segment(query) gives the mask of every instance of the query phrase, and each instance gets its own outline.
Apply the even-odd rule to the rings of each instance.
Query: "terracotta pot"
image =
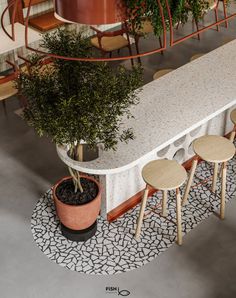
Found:
[[[71,22],[79,23],[84,24],[91,25],[110,24],[119,22],[123,21],[127,19],[126,12],[126,8],[125,4],[123,0],[55,0],[55,12],[61,17]]]
[[[91,226],[95,222],[100,211],[101,201],[101,190],[100,186],[96,180],[90,177],[86,176],[81,176],[81,177],[95,182],[98,188],[98,193],[95,199],[86,204],[77,206],[65,204],[58,199],[56,195],[56,189],[60,183],[66,180],[71,179],[71,177],[66,177],[60,180],[53,188],[53,196],[57,214],[61,222],[65,226],[70,229],[75,230],[83,230]]]

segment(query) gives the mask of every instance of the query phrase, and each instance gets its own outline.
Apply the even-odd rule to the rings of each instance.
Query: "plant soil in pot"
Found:
[[[81,176],[81,184],[83,188],[83,192],[82,193],[78,190],[75,194],[73,181],[71,177],[66,177],[61,180],[54,186],[53,191],[53,195],[57,214],[60,220],[62,233],[65,237],[73,241],[85,241],[94,235],[96,232],[97,225],[96,224],[97,217],[100,211],[101,201],[101,190],[99,185],[97,181],[90,177],[85,176]]]

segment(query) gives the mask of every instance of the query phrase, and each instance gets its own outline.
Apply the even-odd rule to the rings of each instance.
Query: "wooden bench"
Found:
[[[40,31],[41,32],[46,32],[46,31],[54,29],[64,24],[65,23],[55,18],[54,14],[54,10],[49,10],[51,11],[46,11],[39,14],[30,16],[29,21],[29,25],[34,28]],[[23,11],[24,9],[29,7],[30,0],[22,0],[17,2],[19,3],[18,4],[16,17],[15,22],[19,22],[23,24],[24,24],[24,15]],[[31,5],[37,5],[41,3],[50,1],[52,0],[32,0]],[[10,10],[10,15],[12,14],[12,10]]]

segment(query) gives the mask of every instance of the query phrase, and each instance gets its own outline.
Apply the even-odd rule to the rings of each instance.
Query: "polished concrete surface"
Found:
[[[118,295],[106,293],[106,287],[116,287],[131,291],[128,297],[145,298],[167,298],[171,297],[184,298],[236,298],[236,199],[227,204],[226,220],[221,221],[213,215],[198,226],[186,236],[182,247],[174,245],[152,262],[137,270],[114,276],[90,276],[70,271],[59,266],[48,259],[37,247],[33,240],[30,228],[31,213],[39,197],[60,178],[67,174],[67,170],[56,155],[55,146],[45,138],[39,138],[14,111],[18,108],[18,101],[13,98],[7,102],[8,116],[4,115],[2,107],[0,106],[0,187],[1,192],[0,203],[0,298],[68,298],[116,297]],[[221,32],[211,30],[204,34],[200,42],[196,39],[192,39],[169,50],[163,56],[159,54],[148,57],[142,59],[145,70],[145,81],[150,80],[154,72],[162,68],[175,68],[187,62],[193,54],[200,52],[207,52],[221,45],[226,37],[235,38],[235,19],[228,30],[221,26]],[[220,81],[216,86],[220,88]]]

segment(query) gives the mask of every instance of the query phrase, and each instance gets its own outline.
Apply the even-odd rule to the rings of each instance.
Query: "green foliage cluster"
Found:
[[[25,73],[21,73],[18,80],[21,94],[27,99],[27,106],[24,112],[25,119],[32,125],[40,136],[47,135],[57,144],[68,144],[73,148],[77,146],[82,140],[93,147],[98,143],[102,143],[105,149],[115,149],[119,140],[126,142],[134,137],[132,128],[121,130],[122,121],[127,117],[133,117],[130,113],[130,106],[138,104],[139,100],[137,96],[138,92],[137,88],[141,86],[141,69],[135,66],[132,70],[128,70],[123,67],[113,68],[108,64],[103,62],[99,63],[71,61],[62,59],[53,59],[53,64],[43,65],[41,57],[32,57],[33,63],[30,74]],[[71,57],[92,57],[89,41],[79,33],[65,29],[58,29],[57,31],[44,35],[42,46],[50,52],[60,55]]]
[[[159,37],[163,31],[162,19],[161,18],[160,11],[157,0],[125,0],[126,5],[130,22],[137,32],[142,26],[142,19],[146,18],[150,19],[154,29],[154,34]],[[190,15],[192,14],[196,21],[202,18],[204,10],[208,9],[209,5],[209,0],[168,0],[169,5],[172,17],[173,25],[181,22],[183,24],[187,22]],[[169,29],[169,18],[166,4],[166,0],[160,0],[161,4],[163,8],[163,12],[165,19],[165,24],[167,29]]]

